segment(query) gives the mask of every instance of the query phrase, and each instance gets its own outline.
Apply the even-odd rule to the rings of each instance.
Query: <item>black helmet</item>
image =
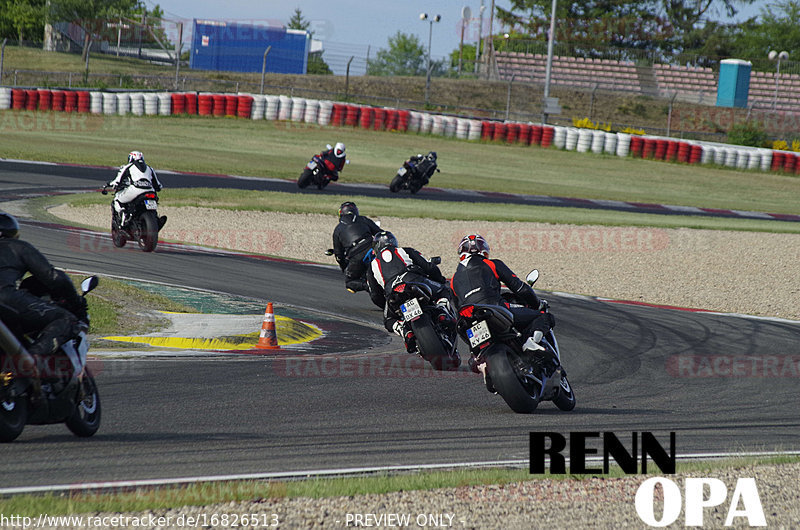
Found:
[[[0,237],[5,238],[17,238],[19,230],[19,224],[15,218],[9,214],[4,213],[0,213]]]
[[[349,201],[342,203],[339,209],[339,216],[341,217],[347,215],[359,216],[359,212],[357,207],[355,203]]]
[[[436,161],[437,159],[437,153],[433,151],[432,151],[428,153],[427,158],[432,161]]]
[[[398,242],[395,236],[390,232],[386,231],[382,231],[374,235],[373,241],[372,248],[376,254],[385,248],[390,246],[394,247],[398,247]]]
[[[477,234],[471,234],[463,237],[459,245],[458,250],[460,257],[460,261],[472,254],[479,254],[488,259],[490,249],[489,245],[483,237]]]

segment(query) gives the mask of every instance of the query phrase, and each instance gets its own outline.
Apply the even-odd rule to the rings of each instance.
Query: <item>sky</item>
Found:
[[[300,8],[305,19],[309,21],[315,38],[321,40],[326,51],[325,59],[339,75],[349,56],[356,56],[351,73],[358,75],[362,73],[367,53],[372,57],[378,49],[387,47],[388,39],[398,31],[416,35],[426,48],[431,27],[430,21],[420,21],[419,14],[441,15],[441,21],[432,25],[431,54],[433,59],[441,59],[460,46],[462,9],[466,6],[470,8],[474,21],[465,30],[464,43],[476,43],[478,36],[480,0],[459,1],[455,0],[359,0],[284,0],[280,1],[238,0],[198,2],[194,0],[145,0],[148,6],[160,5],[168,19],[184,21],[184,43],[188,40],[193,18],[235,21],[242,23],[281,25],[287,23],[296,8]],[[739,19],[757,15],[761,7],[772,2],[768,0],[759,0],[743,9]],[[488,34],[490,0],[484,0],[484,33]],[[496,0],[496,5],[506,8],[510,6],[510,0]],[[501,29],[495,25],[495,33]]]

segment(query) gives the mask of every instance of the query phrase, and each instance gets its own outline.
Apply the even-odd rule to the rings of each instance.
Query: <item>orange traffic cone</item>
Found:
[[[260,334],[259,340],[257,346],[258,349],[278,349],[279,347],[277,340],[275,324],[275,319],[273,309],[273,304],[269,302],[266,309]]]

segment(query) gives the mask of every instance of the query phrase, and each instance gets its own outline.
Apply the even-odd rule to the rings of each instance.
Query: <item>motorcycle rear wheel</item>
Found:
[[[424,359],[430,363],[433,368],[440,371],[457,369],[460,364],[460,360],[456,355],[456,359],[450,359],[448,350],[439,337],[430,319],[429,315],[424,314],[418,319],[411,322],[411,328],[416,338],[420,354]],[[458,364],[455,363],[458,358]]]
[[[82,437],[89,437],[95,434],[99,428],[101,417],[101,409],[100,398],[94,378],[87,367],[81,383],[83,392],[83,399],[77,403],[72,415],[67,419],[65,423],[69,430],[77,436]]]
[[[306,168],[302,173],[300,177],[297,182],[299,188],[302,189],[306,188],[311,183],[312,177],[312,171]]]
[[[155,213],[151,211],[147,211],[142,214],[138,220],[132,221],[139,224],[134,230],[136,238],[140,248],[145,252],[151,252],[155,250],[158,240],[158,220]]]
[[[5,443],[15,440],[22,432],[27,421],[28,413],[28,404],[26,398],[17,396],[16,398],[9,398],[8,400],[0,402],[0,442]]]
[[[389,189],[390,189],[390,192],[395,193],[399,192],[402,188],[403,183],[403,179],[404,178],[399,175],[395,175],[395,176],[391,182]]]
[[[491,348],[501,348],[501,351],[487,352],[487,369],[494,388],[514,412],[530,414],[535,411],[539,402],[522,383],[509,358],[510,350],[504,345],[498,345]]]

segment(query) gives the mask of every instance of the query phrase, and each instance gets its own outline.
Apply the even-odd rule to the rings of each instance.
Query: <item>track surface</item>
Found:
[[[465,371],[422,378],[399,341],[365,328],[361,337],[353,337],[354,350],[350,354],[305,356],[302,361],[262,357],[233,357],[181,359],[102,360],[95,367],[103,404],[103,423],[96,437],[86,440],[74,438],[63,426],[28,426],[18,441],[4,447],[0,480],[4,487],[227,474],[528,458],[529,431],[655,431],[665,441],[667,431],[677,431],[677,453],[800,448],[797,377],[726,377],[694,378],[669,374],[668,364],[675,355],[772,357],[800,359],[800,325],[607,303],[581,299],[550,296],[565,363],[578,398],[577,409],[563,414],[547,402],[532,416],[514,415],[499,397],[487,394],[479,377]],[[181,250],[159,250],[152,254],[106,246],[83,246],[58,229],[23,222],[23,237],[38,246],[56,266],[179,284],[314,308],[377,323],[380,317],[364,294],[348,295],[338,270]],[[71,168],[74,174],[63,176],[64,168],[0,164],[0,196],[96,187],[108,178],[108,172]],[[248,181],[194,178],[190,181],[197,186],[224,186]],[[164,175],[165,186],[187,185],[176,176]]]

